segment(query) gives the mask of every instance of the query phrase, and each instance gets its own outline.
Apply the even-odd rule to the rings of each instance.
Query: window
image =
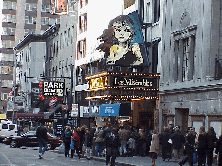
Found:
[[[3,17],[2,21],[5,22],[10,22],[15,23],[16,21],[16,16],[14,15],[8,14],[4,14]]]
[[[36,22],[36,17],[25,16],[25,24],[35,24]]]
[[[2,127],[2,129],[8,129],[8,125],[7,124],[3,124]]]
[[[86,13],[83,15],[79,16],[79,33],[82,33],[86,31],[87,29],[87,13]]]
[[[15,125],[9,125],[9,129],[11,130],[15,129]]]
[[[154,23],[159,21],[160,15],[160,0],[154,0]]]
[[[60,24],[60,18],[56,18],[56,24]]]
[[[42,17],[41,20],[41,25],[49,25],[50,18],[48,17]]]
[[[84,40],[78,41],[78,55],[77,59],[85,58],[86,54],[86,39]]]
[[[16,42],[9,40],[2,40],[2,44],[3,48],[12,48],[16,45],[14,43]]]
[[[26,29],[24,29],[24,36],[27,36],[29,34],[35,34],[36,32],[36,30]]]
[[[37,10],[37,4],[33,3],[26,3],[25,10],[29,11],[36,10]]]
[[[42,12],[50,12],[50,5],[42,5]]]
[[[7,93],[3,93],[2,98],[2,100],[7,100],[8,94]]]
[[[15,35],[15,28],[13,28],[3,27],[3,33],[2,31],[3,35]]]

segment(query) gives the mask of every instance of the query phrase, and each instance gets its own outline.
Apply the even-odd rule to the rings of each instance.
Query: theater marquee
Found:
[[[88,84],[87,95],[86,99],[94,99],[98,98],[102,99],[121,100],[133,100],[154,99],[158,99],[157,93],[159,89],[158,88],[159,75],[157,74],[153,74],[131,73],[119,73],[106,72],[95,75],[86,77],[87,81],[88,79]]]

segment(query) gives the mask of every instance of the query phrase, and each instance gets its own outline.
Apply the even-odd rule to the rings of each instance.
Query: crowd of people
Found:
[[[213,162],[213,153],[219,153],[218,164],[220,166],[222,163],[222,136],[217,139],[213,126],[209,128],[208,132],[205,132],[205,127],[201,126],[198,133],[195,132],[193,127],[189,127],[185,135],[181,133],[180,126],[173,127],[171,123],[169,127],[165,127],[163,132],[159,134],[158,129],[154,129],[152,132],[141,128],[133,127],[126,125],[122,125],[118,127],[109,124],[103,127],[98,127],[94,126],[90,129],[84,126],[76,128],[72,131],[70,126],[66,126],[65,130],[62,137],[65,147],[65,157],[73,158],[75,151],[79,158],[86,157],[89,161],[92,154],[93,145],[95,145],[95,156],[106,156],[106,165],[110,164],[114,166],[116,157],[121,156],[133,157],[134,156],[150,156],[152,159],[152,165],[155,166],[155,160],[161,151],[162,160],[171,159],[173,155],[180,166],[185,164],[187,162],[192,166],[194,162],[193,159],[194,159],[193,155],[196,149],[198,166],[206,165],[211,166]],[[41,148],[40,153],[40,159],[44,153],[44,149]],[[42,137],[40,137],[41,147],[44,146],[44,141],[42,141]],[[73,148],[70,149],[70,145],[73,141]],[[183,159],[180,155],[184,155]],[[160,145],[162,149],[160,152]]]

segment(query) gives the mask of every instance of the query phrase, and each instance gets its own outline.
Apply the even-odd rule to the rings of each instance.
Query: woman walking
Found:
[[[203,126],[201,126],[199,130],[199,134],[198,132],[196,139],[197,147],[198,163],[198,166],[201,166],[206,164],[206,156],[207,142],[207,138],[205,130],[205,127]]]
[[[216,135],[216,134],[213,127],[210,127],[207,133],[207,162],[208,166],[211,166],[213,161],[213,152],[216,145],[217,140]]]
[[[157,155],[159,151],[159,143],[158,130],[156,129],[154,129],[151,142],[150,151],[150,156],[152,159],[152,166],[156,166],[155,163],[155,159],[157,159]]]

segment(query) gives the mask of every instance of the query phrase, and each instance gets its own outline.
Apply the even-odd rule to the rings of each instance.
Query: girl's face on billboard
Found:
[[[114,30],[115,36],[118,40],[120,42],[124,42],[128,40],[129,40],[129,37],[130,39],[132,32],[131,34],[130,26],[126,24],[123,22],[116,22],[112,25],[114,26]]]

